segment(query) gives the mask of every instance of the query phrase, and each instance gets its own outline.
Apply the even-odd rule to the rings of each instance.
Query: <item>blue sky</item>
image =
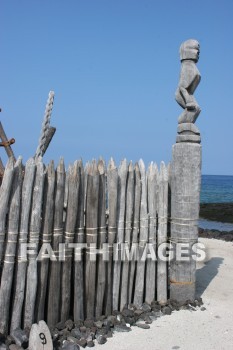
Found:
[[[191,38],[199,40],[201,47],[200,59],[198,66],[202,76],[202,80],[195,94],[202,111],[197,121],[202,137],[204,174],[226,174],[233,175],[233,111],[232,107],[233,81],[233,0],[162,1],[150,0],[22,0],[2,0],[0,6],[0,41],[1,45],[0,76],[0,104],[2,111],[0,118],[8,136],[16,139],[14,150],[16,156],[22,155],[25,161],[36,152],[47,97],[50,90],[55,90],[55,102],[51,121],[51,125],[57,127],[57,131],[45,157],[46,162],[53,158],[57,163],[60,156],[64,156],[66,165],[81,157],[85,161],[102,156],[107,160],[112,156],[118,163],[123,157],[135,161],[142,157],[147,165],[151,160],[170,162],[172,147],[176,137],[177,120],[181,110],[174,98],[180,72],[179,47],[182,41]],[[6,160],[4,150],[0,149],[1,157]]]

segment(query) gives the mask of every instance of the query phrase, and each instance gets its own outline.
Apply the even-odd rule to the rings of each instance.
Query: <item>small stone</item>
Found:
[[[23,350],[23,348],[18,345],[14,344],[12,344],[9,346],[9,350]]]
[[[85,348],[87,344],[87,340],[83,338],[79,340],[77,340],[77,344],[82,347]]]
[[[170,307],[168,306],[166,306],[162,308],[162,313],[165,315],[171,315],[172,311]]]
[[[135,316],[137,316],[137,317],[141,315],[143,312],[143,310],[138,309],[134,311]]]
[[[28,346],[28,340],[29,342],[28,336],[25,330],[23,330],[19,328],[18,328],[11,332],[11,336],[17,345],[22,346],[20,347],[27,348]]]
[[[60,322],[56,324],[55,328],[59,329],[57,330],[61,330],[65,329],[65,323],[64,322]]]
[[[79,328],[80,330],[80,332],[85,333],[87,329],[85,328],[87,327],[83,326]]]
[[[107,342],[107,338],[105,336],[101,335],[99,335],[98,337],[97,335],[97,339],[96,337],[98,344],[102,344],[101,345],[106,343]]]
[[[130,326],[131,326],[135,324],[135,318],[133,317],[125,317],[126,326],[128,323],[129,325]]]
[[[91,340],[87,342],[87,347],[94,347],[95,345],[93,341],[94,340]]]
[[[134,311],[132,310],[127,309],[123,309],[122,314],[123,317],[133,317],[134,315]]]
[[[65,327],[70,331],[74,328],[74,322],[73,321],[69,319],[69,321],[68,319],[65,323]]]
[[[149,304],[145,303],[143,303],[142,307],[141,305],[141,310],[143,310],[143,312],[147,312],[151,311],[151,306]]]
[[[64,350],[80,350],[80,348],[77,344],[67,341],[66,340],[63,344],[61,349]]]
[[[72,329],[71,334],[70,332],[71,336],[72,336],[78,339],[80,339],[82,335],[82,333],[81,333],[79,328],[75,327],[77,328]]]
[[[111,330],[110,329],[106,335],[107,338],[109,338],[113,337],[113,334]]]
[[[149,324],[137,323],[136,322],[136,326],[143,329],[150,329],[150,328]]]
[[[109,315],[107,319],[110,323],[111,328],[112,327],[117,323],[118,323],[116,316],[110,315],[110,317]]]
[[[94,323],[95,325],[98,329],[102,328],[103,324],[103,322],[101,321],[97,321]]]
[[[205,311],[206,309],[206,308],[202,306],[200,309],[201,311]]]
[[[90,328],[94,326],[94,321],[90,319],[86,319],[84,322],[84,326],[88,328]]]
[[[114,330],[114,331],[119,332],[127,332],[131,331],[131,328],[126,326],[127,325],[123,325],[121,324],[119,325],[115,325]]]
[[[78,328],[83,326],[83,321],[81,320],[77,320],[75,323],[75,327],[77,327]]]

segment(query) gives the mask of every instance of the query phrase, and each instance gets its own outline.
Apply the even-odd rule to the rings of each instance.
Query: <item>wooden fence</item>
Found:
[[[19,327],[30,328],[35,321],[45,320],[50,327],[71,317],[75,320],[97,317],[121,309],[127,304],[133,303],[138,307],[145,301],[157,300],[162,303],[167,301],[168,288],[167,262],[153,259],[115,259],[118,255],[122,257],[123,243],[130,249],[138,244],[139,257],[143,257],[147,242],[156,250],[158,245],[167,241],[168,228],[169,194],[169,167],[162,162],[159,170],[156,164],[150,163],[147,172],[142,159],[134,165],[123,160],[117,169],[112,158],[107,167],[102,159],[88,163],[84,167],[81,160],[76,161],[66,170],[62,158],[55,170],[53,160],[46,168],[41,159],[29,159],[24,168],[21,157],[16,162],[10,157],[6,167],[0,191],[0,259],[1,263],[0,310],[0,333],[7,333]],[[100,250],[105,243],[107,259],[100,253],[94,261],[93,243]],[[85,249],[72,249],[71,244],[89,244]],[[26,259],[22,248],[26,242],[30,251]],[[63,256],[62,262],[57,258]]]

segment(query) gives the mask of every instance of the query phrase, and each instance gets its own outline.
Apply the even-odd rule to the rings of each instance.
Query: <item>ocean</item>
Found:
[[[206,175],[202,175],[201,196],[201,203],[222,203],[233,202],[233,176]],[[199,219],[199,226],[206,229],[214,229],[222,231],[229,231],[233,230],[233,224],[211,221],[203,219]]]

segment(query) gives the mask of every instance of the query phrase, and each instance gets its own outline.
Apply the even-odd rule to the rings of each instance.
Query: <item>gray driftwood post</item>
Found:
[[[80,257],[77,256],[77,261],[75,261],[74,270],[74,321],[83,320],[84,318],[84,255],[82,250],[80,256]],[[85,243],[84,228],[84,195],[85,197],[84,188],[84,171],[83,164],[84,163],[80,162],[80,168],[79,166],[80,176],[79,198],[78,202],[77,225],[75,236],[75,243]]]
[[[139,230],[140,226],[139,224],[140,214],[141,192],[141,179],[140,170],[137,162],[135,165],[134,173],[135,171],[135,182],[134,180],[135,185],[134,192],[135,192],[134,199],[133,220],[132,242],[132,246],[138,243],[139,235]],[[135,279],[136,261],[134,258],[130,263],[130,267],[129,286],[129,302],[132,303],[134,298],[134,287]]]
[[[127,187],[126,192],[126,204],[125,227],[125,237],[124,242],[126,246],[125,249],[130,249],[131,243],[132,220],[133,216],[134,194],[134,168],[131,160],[128,169]],[[122,262],[122,278],[121,289],[120,304],[120,308],[121,310],[126,306],[129,304],[129,265],[130,263],[124,251],[124,257],[125,261]]]
[[[99,228],[98,233],[98,249],[103,249],[103,243],[106,243],[106,183],[105,166],[104,162],[101,158],[98,163],[99,179],[99,192],[98,215],[98,224]],[[106,283],[106,260],[105,262],[103,254],[99,254],[97,258],[97,283],[96,306],[96,317],[100,317],[103,313],[103,305],[105,293]]]
[[[135,286],[134,303],[137,307],[141,306],[143,302],[145,283],[145,274],[146,262],[142,258],[144,250],[148,241],[148,220],[147,197],[147,189],[146,174],[144,162],[140,158],[139,165],[141,175],[142,191],[141,195],[140,218],[140,223],[139,246],[139,260],[137,263],[136,277]]]
[[[45,176],[44,189],[43,212],[43,217],[42,240],[43,247],[42,254],[39,256],[40,260],[38,262],[38,281],[37,296],[35,312],[35,320],[38,322],[45,319],[45,303],[47,292],[47,286],[49,266],[50,258],[54,259],[53,253],[51,250],[51,244],[53,224],[54,208],[54,194],[55,176],[54,163],[52,160],[49,165]],[[45,252],[46,257],[43,256]]]
[[[14,169],[14,160],[11,156],[8,161],[6,167],[2,183],[0,190],[0,204],[1,202],[0,209],[0,275],[1,277],[2,263],[5,245],[6,223],[6,217],[8,210],[8,204],[10,196],[11,187],[13,179]]]
[[[49,326],[55,326],[60,320],[60,305],[61,283],[61,263],[59,260],[59,245],[63,240],[63,214],[64,204],[65,182],[65,171],[64,162],[63,158],[61,158],[56,170],[55,198],[54,219],[54,223],[52,241],[52,247],[56,257],[58,261],[51,261],[50,264],[49,287],[48,288],[48,302],[47,321]]]
[[[149,243],[156,253],[156,245],[157,215],[157,204],[158,200],[157,195],[157,189],[158,173],[157,164],[151,163],[148,169],[147,183],[148,193],[148,201],[149,223]],[[145,301],[150,303],[155,299],[156,285],[157,287],[156,278],[156,261],[149,258],[147,262],[146,277],[146,286]]]
[[[191,248],[198,238],[198,227],[200,194],[201,172],[201,156],[200,133],[198,129],[194,124],[200,112],[200,108],[194,98],[193,94],[200,81],[200,74],[196,66],[199,56],[200,49],[199,44],[196,40],[188,40],[182,44],[180,49],[181,69],[180,79],[176,93],[176,100],[184,110],[179,119],[177,142],[173,147],[173,151],[171,169],[171,242],[176,248],[180,243],[185,244],[190,248],[188,256],[190,257],[190,261],[181,261],[177,257],[170,265],[170,297],[183,302],[187,300],[193,300],[195,297],[195,281],[196,265],[194,260],[191,256]]]
[[[125,212],[126,187],[127,173],[128,171],[126,158],[121,163],[119,167],[118,174],[118,190],[117,213],[117,237],[116,242],[118,246],[117,249],[121,250],[121,243],[123,243],[124,239]],[[114,260],[113,283],[113,310],[119,310],[120,292],[121,270],[121,261],[118,253],[117,255],[119,259]]]
[[[27,271],[26,288],[25,300],[24,317],[24,328],[30,328],[34,321],[34,315],[36,298],[37,288],[37,270],[37,257],[39,245],[39,240],[41,229],[41,217],[43,196],[44,178],[45,174],[41,156],[37,159],[36,170],[36,174],[34,186],[33,190],[33,194],[30,223],[29,243],[33,245],[32,250],[29,256],[28,261]]]
[[[68,201],[66,218],[65,229],[65,233],[66,253],[65,260],[62,264],[62,282],[61,305],[61,321],[65,321],[69,319],[71,308],[71,276],[73,256],[73,249],[68,247],[68,243],[74,243],[74,238],[76,225],[78,205],[79,190],[80,176],[79,169],[79,165],[80,161],[76,161],[73,166],[69,167],[68,186]]]
[[[167,219],[168,211],[168,176],[166,167],[164,163],[165,162],[161,162],[159,177],[159,181],[158,204],[158,238],[157,236],[158,249],[160,249],[164,243],[167,243],[167,227],[168,217]],[[157,301],[161,304],[165,304],[167,300],[167,262],[163,260],[158,256],[157,265]],[[165,252],[165,248],[160,250],[163,254],[163,256],[166,256]]]
[[[99,188],[99,174],[95,160],[87,167],[87,179],[86,202],[86,241],[88,245],[86,257],[86,269],[85,273],[86,277],[85,281],[86,285],[86,318],[93,318],[95,311],[96,282],[96,261],[94,260],[96,257],[95,252],[91,249],[89,244],[93,244],[93,246],[97,246],[98,217],[98,210]]]
[[[15,278],[12,314],[11,323],[11,332],[17,328],[21,328],[22,311],[24,299],[26,283],[27,259],[23,255],[21,248],[21,244],[27,243],[29,222],[30,220],[30,211],[32,198],[34,178],[35,174],[35,162],[33,158],[30,158],[26,164],[23,183],[22,192],[21,210],[20,217],[19,244],[17,257]]]
[[[113,267],[113,245],[115,241],[116,237],[117,227],[117,200],[118,178],[118,171],[112,158],[111,158],[109,162],[107,173],[108,199],[108,238],[109,256],[109,260],[107,264],[107,284],[106,307],[106,315],[110,315],[112,311],[112,304],[113,282],[113,275],[112,271]]]
[[[21,190],[22,182],[22,160],[20,157],[15,164],[14,177],[11,192],[10,204],[8,225],[8,229],[6,246],[4,263],[1,280],[0,295],[0,333],[6,334],[8,330],[9,314],[12,286],[14,271],[15,260],[16,250],[18,239],[19,216],[20,214]]]

